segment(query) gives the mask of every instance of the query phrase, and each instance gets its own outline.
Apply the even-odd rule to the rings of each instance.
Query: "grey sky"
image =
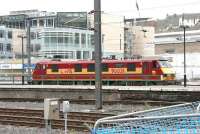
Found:
[[[9,11],[18,10],[37,9],[41,10],[54,11],[89,11],[93,9],[93,1],[95,0],[5,0],[1,2],[0,15],[4,15],[9,13]],[[185,13],[189,13],[200,12],[200,1],[198,0],[137,0],[138,2],[140,10],[140,16],[143,17],[151,17],[158,18],[166,16],[167,12],[169,14],[179,13],[180,14]],[[102,10],[103,10],[108,13],[118,15],[124,15],[128,17],[139,17],[139,13],[137,11],[135,2],[136,0],[102,0]]]

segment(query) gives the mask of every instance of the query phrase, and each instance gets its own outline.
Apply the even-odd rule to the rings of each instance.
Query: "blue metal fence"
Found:
[[[95,134],[200,134],[200,119],[199,102],[192,102],[194,103],[190,103],[179,105],[178,105],[167,107],[151,110],[129,114],[116,116],[102,119],[98,120],[95,125],[94,129],[92,133]]]

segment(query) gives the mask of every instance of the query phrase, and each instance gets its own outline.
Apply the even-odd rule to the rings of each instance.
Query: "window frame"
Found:
[[[109,68],[107,63],[102,63],[102,72],[108,72]]]
[[[80,44],[80,33],[75,33],[74,38],[75,38],[74,41],[75,44],[78,45]]]
[[[54,72],[58,72],[59,70],[59,68],[57,64],[52,64],[51,67],[51,71]]]
[[[12,31],[8,31],[8,39],[12,39],[13,38],[12,35]]]
[[[77,72],[82,72],[82,64],[74,64],[74,71]]]
[[[115,63],[114,66],[116,68],[123,68],[124,66],[124,64],[122,63]]]
[[[95,64],[91,63],[87,65],[87,72],[95,72]]]
[[[127,72],[136,71],[136,64],[134,63],[128,63],[127,66]],[[129,66],[132,65],[134,66]]]

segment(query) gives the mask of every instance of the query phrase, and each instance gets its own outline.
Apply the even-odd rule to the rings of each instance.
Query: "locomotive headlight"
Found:
[[[163,75],[161,75],[161,80],[165,80],[163,78]]]
[[[174,80],[175,78],[175,74],[164,74],[163,76],[165,80]]]

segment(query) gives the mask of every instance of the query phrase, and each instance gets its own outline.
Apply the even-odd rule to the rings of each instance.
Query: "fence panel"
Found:
[[[94,128],[93,133],[94,134],[156,134],[199,134],[200,132],[200,103],[199,101],[197,102],[190,103],[160,108],[139,112],[138,112],[116,116],[104,118],[97,121]]]

